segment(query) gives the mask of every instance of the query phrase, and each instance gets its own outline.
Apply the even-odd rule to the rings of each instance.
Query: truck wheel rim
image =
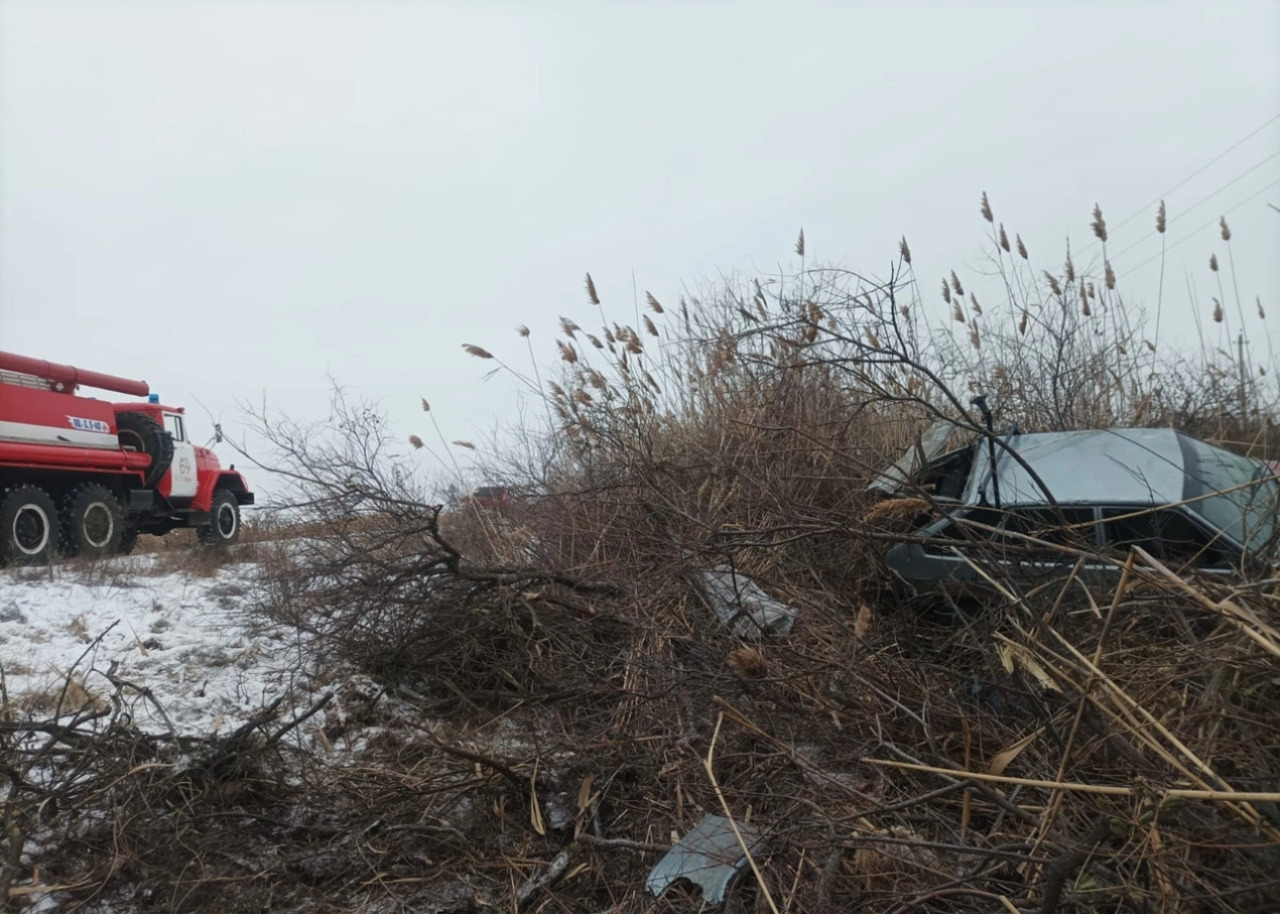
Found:
[[[234,534],[236,527],[236,522],[235,513],[230,505],[221,505],[217,513],[216,518],[215,529],[220,538],[224,539],[229,538]]]
[[[48,544],[50,536],[49,518],[43,509],[34,505],[23,505],[17,512],[14,518],[12,531],[12,540],[20,552],[28,556],[35,556],[44,551]]]
[[[96,502],[88,506],[84,514],[83,527],[84,537],[89,546],[96,548],[102,548],[108,545],[114,532],[114,520],[110,511],[106,505],[101,502]]]

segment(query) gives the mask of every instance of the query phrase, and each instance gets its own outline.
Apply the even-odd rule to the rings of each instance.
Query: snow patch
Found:
[[[297,640],[253,624],[251,605],[257,568],[252,564],[227,565],[208,578],[164,571],[151,556],[90,565],[72,562],[41,570],[0,570],[0,663],[11,712],[52,716],[64,688],[63,713],[68,713],[88,702],[110,702],[120,681],[119,698],[136,726],[149,731],[174,729],[178,736],[211,736],[234,728],[291,687],[310,692]]]

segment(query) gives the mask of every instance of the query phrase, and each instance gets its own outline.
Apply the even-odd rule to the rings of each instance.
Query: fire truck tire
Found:
[[[117,553],[126,524],[120,503],[109,489],[96,483],[84,483],[71,489],[64,498],[62,505],[62,535],[61,550],[64,555],[97,558]]]
[[[117,433],[121,445],[133,448],[150,456],[152,461],[144,481],[145,488],[155,488],[168,470],[174,455],[174,444],[170,435],[160,424],[145,414],[130,412],[122,412],[116,415]]]
[[[0,500],[0,564],[23,565],[47,564],[57,543],[58,515],[52,499],[40,488],[33,486],[20,486],[6,492]]]
[[[240,518],[238,501],[233,493],[225,489],[220,489],[214,493],[210,510],[210,525],[197,527],[197,535],[200,542],[206,545],[221,546],[230,546],[238,540],[240,532]]]

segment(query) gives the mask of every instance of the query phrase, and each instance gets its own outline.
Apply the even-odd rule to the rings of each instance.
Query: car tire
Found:
[[[21,486],[8,491],[0,502],[0,564],[23,566],[47,564],[57,543],[59,526],[58,514],[53,501],[47,493],[35,486]]]
[[[174,444],[171,436],[160,424],[145,414],[133,412],[122,412],[116,415],[117,436],[122,446],[130,447],[151,457],[151,464],[144,479],[144,487],[153,488],[161,481],[171,465],[174,454]]]
[[[124,514],[119,502],[110,490],[98,483],[85,483],[71,489],[64,498],[61,511],[62,535],[61,549],[64,555],[98,558],[118,553],[125,526]]]
[[[210,524],[197,527],[197,537],[202,544],[214,546],[230,546],[238,540],[240,532],[240,520],[239,505],[234,493],[221,488],[214,493],[210,510]]]

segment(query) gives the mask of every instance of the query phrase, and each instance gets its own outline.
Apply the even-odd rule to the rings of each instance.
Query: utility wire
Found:
[[[1206,228],[1215,224],[1219,221],[1219,217],[1215,217],[1200,226],[1169,245],[1160,253],[1156,254],[1134,267],[1130,268],[1125,272],[1130,273],[1136,272],[1144,266],[1160,258],[1168,251],[1194,236]],[[1222,213],[1223,217],[1251,201],[1276,186],[1280,184],[1279,178],[1239,202]]]
[[[1257,163],[1214,191],[1172,217],[1167,222],[1171,225],[1198,207],[1202,205],[1274,159],[1280,157],[1280,149]],[[1109,258],[1114,261],[1135,248],[1145,243],[1156,232],[1152,230],[1149,234],[1143,236]]]
[[[1114,229],[1119,229],[1145,213],[1149,212],[1151,208],[1172,193],[1185,185],[1232,152],[1274,123],[1280,120],[1280,114],[1276,114],[1251,132],[1185,178],[1116,225]]]

